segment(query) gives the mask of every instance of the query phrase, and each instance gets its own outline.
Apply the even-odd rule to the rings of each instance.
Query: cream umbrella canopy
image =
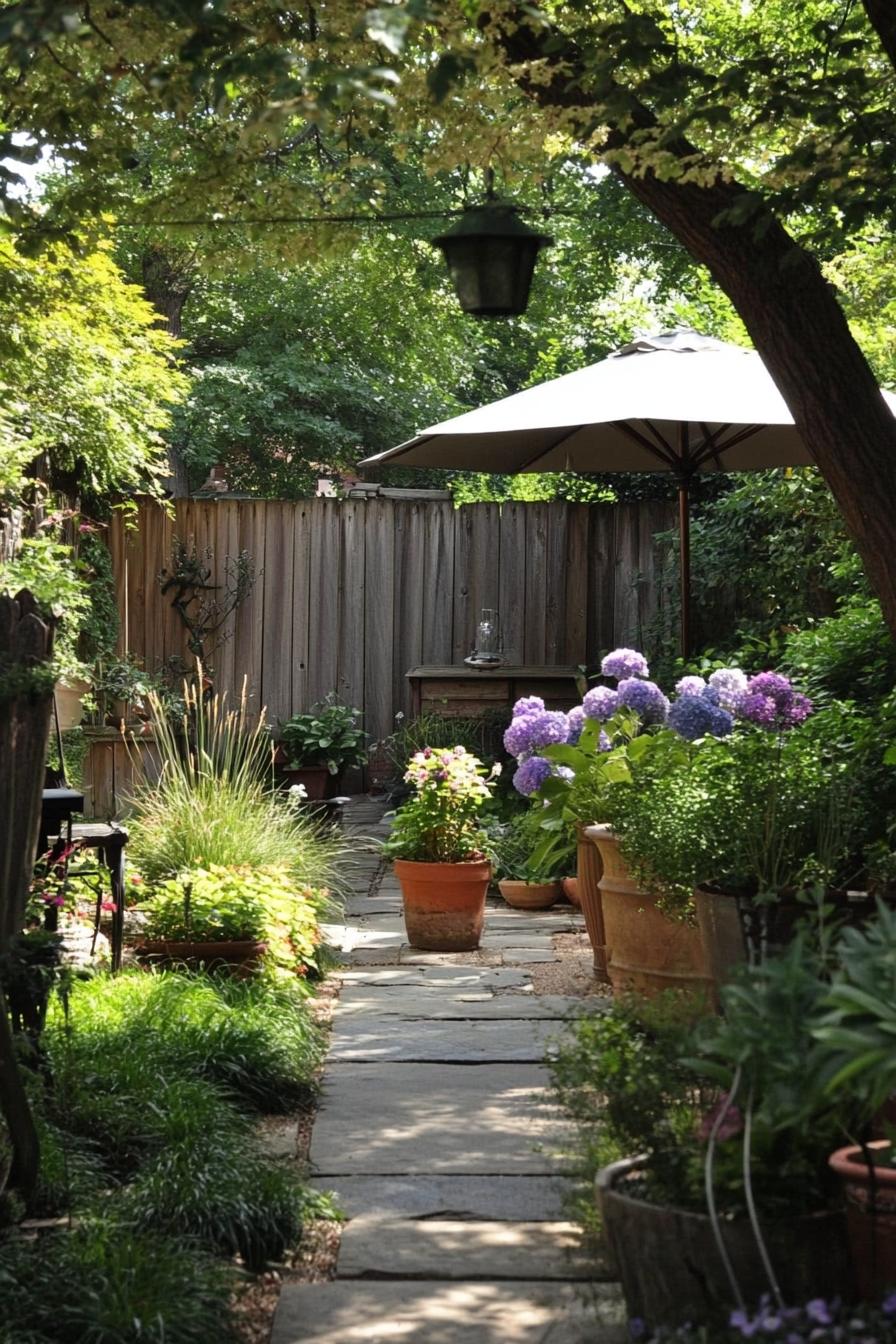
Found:
[[[795,427],[792,415],[757,352],[683,328],[634,340],[600,362],[437,424],[405,443],[364,460],[364,466],[438,467],[504,474],[559,471],[600,472],[670,472],[678,482],[681,553],[681,646],[686,655],[690,649],[690,567],[689,498],[691,482],[696,473],[745,470],[813,464],[812,452]],[[883,392],[892,411],[896,414],[896,396]]]

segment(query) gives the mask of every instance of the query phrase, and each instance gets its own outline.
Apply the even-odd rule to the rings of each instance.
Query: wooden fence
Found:
[[[122,627],[120,647],[141,657],[150,672],[187,648],[178,616],[160,592],[158,573],[169,564],[174,539],[212,550],[217,581],[222,582],[225,558],[247,550],[257,571],[252,593],[227,622],[227,637],[214,659],[216,686],[234,693],[246,676],[254,699],[275,719],[304,709],[331,690],[364,711],[366,728],[374,740],[390,732],[396,712],[410,710],[406,671],[418,664],[459,664],[470,651],[481,607],[497,608],[509,661],[545,665],[587,663],[615,644],[637,644],[657,601],[657,551],[653,535],[674,525],[674,506],[660,502],[615,506],[551,503],[476,504],[455,509],[450,502],[382,498],[367,500],[254,501],[228,499],[178,500],[169,514],[153,502],[141,502],[135,527],[115,520],[110,539]]]

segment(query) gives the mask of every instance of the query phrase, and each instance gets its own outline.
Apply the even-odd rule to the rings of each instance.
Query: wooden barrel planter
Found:
[[[600,882],[602,872],[601,857],[597,847],[586,837],[584,825],[577,824],[577,867],[578,901],[584,917],[588,934],[592,947],[595,978],[602,983],[609,983],[607,940],[605,930]]]
[[[600,852],[602,875],[599,883],[606,943],[609,950],[608,974],[615,993],[634,992],[653,997],[666,990],[677,989],[711,1000],[713,990],[712,981],[707,971],[699,929],[694,925],[669,918],[658,907],[654,896],[644,891],[635,883],[619,850],[618,840],[607,825],[585,827],[585,835]]]
[[[83,790],[85,797],[85,816],[104,820],[127,813],[130,798],[141,783],[157,781],[160,773],[160,760],[152,729],[140,725],[123,732],[111,727],[84,727],[83,734],[86,746],[83,768]]]
[[[596,1193],[604,1237],[619,1274],[629,1317],[642,1319],[648,1326],[723,1323],[736,1304],[708,1214],[649,1202],[637,1196],[638,1176],[646,1159],[633,1158],[614,1163],[597,1174]],[[762,1219],[761,1229],[786,1303],[802,1303],[817,1297],[853,1297],[854,1287],[845,1216],[841,1210],[826,1210],[773,1221]],[[754,1310],[769,1286],[750,1221],[745,1217],[721,1219],[723,1241],[748,1308]]]

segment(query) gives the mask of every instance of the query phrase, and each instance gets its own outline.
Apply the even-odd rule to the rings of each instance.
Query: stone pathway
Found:
[[[380,875],[373,855],[359,855],[358,890],[347,903],[344,923],[326,931],[348,962],[335,1014],[321,1107],[314,1126],[310,1155],[318,1187],[334,1192],[347,1218],[334,1282],[285,1285],[277,1308],[271,1344],[580,1344],[609,1344],[622,1336],[622,1301],[607,1265],[583,1251],[577,1227],[564,1217],[563,1121],[551,1102],[545,1058],[582,1000],[535,995],[525,966],[555,959],[551,934],[581,929],[581,914],[568,907],[524,913],[490,901],[480,952],[444,955],[420,952],[406,944],[398,884],[389,870]],[[350,813],[351,824],[367,835],[383,835],[381,804],[356,799]]]

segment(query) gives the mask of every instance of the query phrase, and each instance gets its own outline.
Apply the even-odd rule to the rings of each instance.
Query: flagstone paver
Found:
[[[545,1061],[582,1001],[535,995],[527,966],[557,960],[553,937],[583,929],[581,913],[561,905],[546,911],[517,911],[490,901],[481,950],[463,954],[424,953],[406,943],[399,887],[391,872],[378,870],[375,855],[358,855],[356,888],[325,932],[346,961],[310,1153],[315,1187],[333,1192],[346,1217],[334,1282],[284,1285],[270,1344],[523,1344],[613,1344],[623,1337],[621,1297],[604,1260],[582,1247],[577,1227],[566,1220],[564,1204],[567,1126],[553,1102]],[[346,825],[360,835],[383,836],[382,806],[373,800],[354,800],[345,812]]]

